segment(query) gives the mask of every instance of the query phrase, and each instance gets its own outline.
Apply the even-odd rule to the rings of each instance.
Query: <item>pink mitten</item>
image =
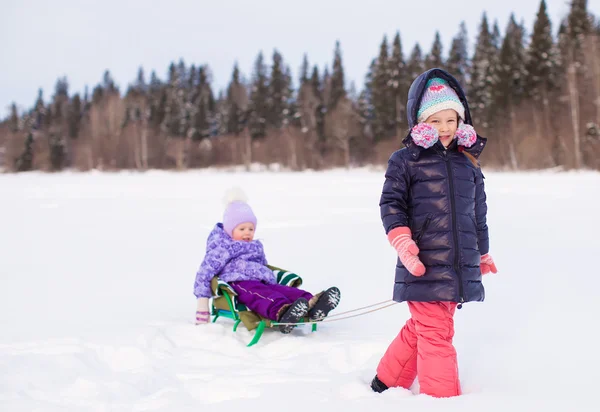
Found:
[[[418,257],[419,250],[416,244],[412,239],[411,230],[407,227],[396,227],[388,233],[388,239],[391,245],[395,248],[402,263],[413,276],[422,276],[425,272],[425,267]]]
[[[497,274],[497,269],[495,264],[492,258],[489,254],[486,254],[481,256],[481,262],[480,267],[482,275],[488,274],[490,271],[495,274],[496,272]]]
[[[210,314],[208,310],[208,298],[202,298],[202,297],[197,299],[196,324],[197,325],[201,324],[205,324],[209,322],[209,318]]]

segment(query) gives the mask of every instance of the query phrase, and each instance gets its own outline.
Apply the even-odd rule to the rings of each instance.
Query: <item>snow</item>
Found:
[[[222,197],[227,187],[242,186],[258,217],[257,236],[263,241],[269,262],[303,275],[305,288],[315,293],[335,284],[343,296],[334,314],[391,299],[395,254],[387,243],[379,217],[378,201],[383,180],[383,171],[360,169],[296,173],[263,171],[251,173],[217,171],[122,173],[1,174],[0,179],[2,226],[0,236],[0,411],[212,411],[239,408],[266,411],[343,410],[353,412],[372,408],[381,411],[444,409],[466,412],[521,410],[593,410],[600,373],[598,318],[600,314],[600,278],[595,262],[598,253],[600,174],[589,172],[486,173],[492,254],[501,272],[485,277],[486,302],[466,304],[457,314],[455,339],[464,396],[440,400],[418,394],[418,383],[411,390],[395,389],[376,395],[368,387],[380,357],[409,315],[404,303],[360,316],[321,324],[314,334],[309,327],[297,328],[289,336],[268,329],[256,346],[246,348],[253,335],[241,325],[234,334],[231,320],[221,318],[214,324],[195,326],[194,274],[203,256],[207,234],[222,214]]]

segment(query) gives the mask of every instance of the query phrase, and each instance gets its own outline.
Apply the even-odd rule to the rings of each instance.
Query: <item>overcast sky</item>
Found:
[[[278,49],[293,71],[295,84],[303,54],[307,53],[311,65],[331,66],[335,41],[341,42],[347,85],[353,80],[360,91],[369,62],[375,57],[384,34],[391,40],[396,31],[400,31],[405,57],[417,41],[426,53],[430,50],[435,31],[439,30],[447,54],[452,37],[457,33],[462,20],[466,21],[471,47],[474,41],[483,12],[487,12],[490,21],[497,20],[503,33],[511,12],[531,31],[540,0],[458,0],[452,1],[430,0],[306,0],[293,2],[282,0],[213,0],[153,0],[1,0],[0,25],[0,116],[5,117],[12,100],[20,107],[30,108],[35,100],[38,88],[43,88],[46,101],[50,98],[57,78],[67,75],[70,85],[70,94],[83,91],[85,84],[91,89],[101,80],[104,70],[108,68],[122,91],[134,80],[139,66],[143,66],[148,79],[151,71],[155,69],[160,79],[165,79],[169,63],[183,58],[186,64],[208,64],[213,72],[214,89],[224,88],[229,81],[234,63],[237,59],[244,76],[250,77],[253,63],[259,51],[263,51],[269,65],[273,50]],[[546,0],[554,34],[560,20],[569,12],[568,0]],[[588,9],[600,16],[600,0],[588,0]]]

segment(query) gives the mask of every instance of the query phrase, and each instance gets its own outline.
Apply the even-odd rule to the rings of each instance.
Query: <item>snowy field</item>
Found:
[[[0,174],[1,222],[0,239],[0,411],[333,411],[458,411],[467,412],[555,410],[597,411],[600,379],[600,249],[600,173],[486,173],[492,254],[501,272],[485,277],[486,303],[470,303],[456,313],[456,343],[464,396],[440,400],[418,394],[418,386],[375,394],[368,388],[380,357],[409,316],[405,303],[361,316],[322,324],[316,334],[303,327],[286,336],[268,329],[257,346],[245,347],[253,335],[242,326],[233,334],[231,321],[223,318],[210,325],[194,326],[195,301],[192,291],[195,272],[202,259],[207,235],[222,214],[222,192],[236,183],[244,188],[258,217],[257,237],[264,241],[268,262],[298,272],[304,279],[303,287],[315,293],[334,284],[343,291],[337,313],[391,299],[396,255],[386,241],[377,208],[384,172],[361,170],[316,173],[235,173],[214,171],[125,173]]]

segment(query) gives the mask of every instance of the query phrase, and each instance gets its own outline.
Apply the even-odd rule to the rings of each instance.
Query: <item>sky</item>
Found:
[[[269,64],[273,51],[277,48],[291,68],[297,86],[297,75],[304,53],[308,53],[309,63],[318,65],[321,72],[326,65],[331,67],[336,39],[340,41],[346,76],[346,87],[352,82],[361,90],[369,63],[377,54],[384,34],[391,42],[396,31],[400,31],[405,57],[418,42],[426,53],[430,49],[437,29],[440,33],[446,54],[462,20],[466,22],[471,47],[474,42],[483,13],[492,21],[497,20],[503,33],[511,13],[531,31],[540,0],[483,0],[441,1],[372,0],[354,3],[347,0],[306,0],[294,3],[271,0],[246,1],[242,0],[215,1],[173,0],[155,3],[138,0],[55,0],[3,0],[0,16],[0,116],[4,117],[13,101],[21,108],[31,108],[36,98],[38,89],[42,87],[46,102],[52,95],[58,77],[67,76],[70,86],[70,94],[83,91],[86,85],[91,89],[101,81],[104,71],[108,68],[123,92],[135,78],[139,67],[143,67],[148,78],[153,69],[161,79],[165,79],[169,64],[182,58],[189,65],[208,64],[213,74],[213,90],[224,89],[230,79],[233,65],[237,61],[244,76],[250,78],[254,61],[261,50]],[[555,33],[559,20],[569,12],[568,0],[546,0]],[[588,0],[588,10],[600,15],[600,0]]]

